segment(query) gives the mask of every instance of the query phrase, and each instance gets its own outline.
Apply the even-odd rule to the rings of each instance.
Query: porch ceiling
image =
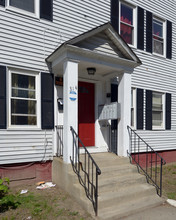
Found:
[[[142,64],[139,59],[136,55],[120,36],[113,28],[109,22],[92,30],[78,36],[68,41],[63,44],[52,53],[46,60],[46,62],[51,64],[52,68],[52,72],[58,75],[63,75],[63,63],[66,59],[73,60],[79,62],[79,77],[87,77],[91,78],[87,73],[87,67],[96,67],[96,73],[93,79],[98,78],[106,77],[112,75],[113,77],[117,76],[121,73],[126,71],[132,72],[132,69]]]

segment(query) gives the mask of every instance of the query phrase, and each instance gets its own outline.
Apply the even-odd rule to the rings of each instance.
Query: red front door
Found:
[[[78,133],[80,138],[85,146],[95,146],[95,121],[94,94],[94,84],[85,82],[79,82],[78,85],[78,92],[79,90],[78,97]]]

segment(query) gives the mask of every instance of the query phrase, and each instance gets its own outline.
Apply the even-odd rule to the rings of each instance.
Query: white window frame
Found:
[[[162,125],[160,126],[154,126],[153,123],[153,117],[152,120],[152,130],[159,130],[163,129],[164,131],[165,127],[165,111],[166,107],[165,102],[165,94],[161,92],[156,91],[152,91],[152,116],[153,114],[153,93],[160,94],[162,97],[162,114],[163,112],[162,119]]]
[[[7,0],[7,9],[18,13],[20,14],[27,15],[31,17],[39,18],[39,12],[40,4],[39,0],[34,0],[34,13],[30,12],[26,10],[21,9],[10,5],[10,0]]]
[[[152,27],[153,25],[153,21],[155,20],[163,24],[163,39],[162,37],[163,41],[163,54],[161,54],[154,52],[154,47],[153,32],[153,28],[152,31],[152,43],[153,47],[152,45],[153,49],[152,47],[153,54],[158,56],[165,57],[166,57],[166,22],[165,20],[158,17],[154,15],[153,16]]]
[[[133,23],[132,28],[133,26],[133,44],[127,44],[130,46],[136,48],[137,46],[137,7],[134,5],[127,3],[123,1],[120,1],[119,6],[119,35],[121,31],[120,32],[121,28],[121,23],[124,23],[122,22],[121,21],[121,5],[125,5],[131,8],[132,10],[133,8]]]
[[[7,117],[8,123],[8,129],[13,129],[13,128],[22,130],[25,129],[39,129],[41,124],[41,115],[40,111],[41,107],[40,98],[40,86],[39,82],[40,76],[38,72],[29,71],[23,70],[9,69],[8,81],[8,119]],[[12,75],[13,73],[18,74],[29,76],[34,76],[35,78],[35,90],[36,98],[35,96],[36,104],[36,117],[37,117],[36,121],[37,121],[36,125],[12,125],[11,122],[11,107],[12,89]]]
[[[131,127],[134,129],[136,129],[136,111],[137,113],[136,108],[136,100],[137,102],[136,97],[137,94],[136,93],[136,88],[133,88],[132,86],[131,91],[131,123],[132,121],[132,110],[133,108],[134,116],[134,125],[131,124]],[[132,102],[133,100],[133,104],[132,106]]]

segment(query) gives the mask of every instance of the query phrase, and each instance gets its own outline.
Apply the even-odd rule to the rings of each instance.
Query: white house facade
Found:
[[[78,134],[84,145],[88,148],[90,153],[111,151],[120,156],[126,156],[130,149],[130,139],[127,126],[131,126],[150,146],[162,155],[167,162],[172,162],[176,160],[176,88],[176,75],[175,34],[176,24],[174,16],[176,3],[172,1],[164,1],[112,0],[102,1],[94,0],[90,1],[70,0],[35,0],[29,1],[15,0],[0,0],[0,129],[0,176],[7,176],[16,181],[26,179],[38,180],[51,179],[51,169],[53,157],[60,155],[58,145],[60,141],[58,136],[59,128],[63,133],[62,143],[63,149],[62,155],[64,163],[70,163],[72,140],[71,125]],[[141,151],[145,154],[145,148]]]

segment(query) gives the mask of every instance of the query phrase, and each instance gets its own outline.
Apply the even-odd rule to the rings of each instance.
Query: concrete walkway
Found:
[[[129,217],[120,218],[120,220],[176,220],[176,208],[166,203],[164,204],[154,208],[151,208],[141,212],[128,216]]]

